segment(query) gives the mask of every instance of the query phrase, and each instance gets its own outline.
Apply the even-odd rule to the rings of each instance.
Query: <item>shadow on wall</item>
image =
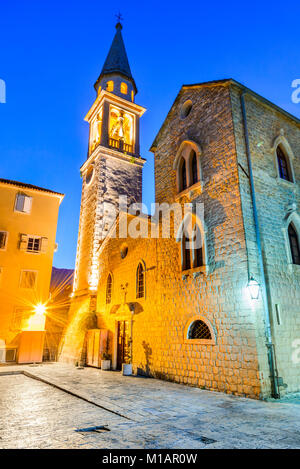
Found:
[[[152,362],[151,360],[152,356],[152,349],[148,343],[144,341],[143,340],[142,345],[144,350],[145,358],[145,366],[141,367],[137,367],[137,375],[147,377],[152,377],[158,379],[170,381],[175,381],[172,377],[165,373],[160,371],[151,370]]]
[[[140,367],[137,368],[137,374],[141,376],[151,376],[150,369],[151,365],[152,349],[149,345],[149,343],[147,343],[144,341],[143,340],[142,345],[144,350],[145,358],[145,367],[142,368]]]

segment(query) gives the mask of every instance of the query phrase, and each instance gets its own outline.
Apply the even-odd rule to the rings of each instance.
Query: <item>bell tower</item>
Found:
[[[140,156],[139,133],[139,120],[146,109],[135,103],[137,88],[131,72],[122,35],[122,25],[118,21],[115,35],[101,72],[94,86],[96,91],[96,98],[85,119],[89,124],[89,138],[87,159],[81,168],[82,184],[82,195],[73,294],[95,293],[97,289],[99,272],[98,263],[99,249],[111,226],[119,209],[119,196],[127,196],[128,205],[142,202],[142,170],[145,160]]]

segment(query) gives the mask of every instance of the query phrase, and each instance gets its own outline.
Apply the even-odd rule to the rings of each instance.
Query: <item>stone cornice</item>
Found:
[[[128,164],[132,164],[138,166],[143,167],[146,161],[146,159],[139,157],[135,157],[116,150],[98,145],[91,154],[89,158],[84,162],[80,169],[81,174],[85,172],[89,165],[94,161],[100,157],[110,157],[127,162]]]
[[[105,100],[114,105],[119,106],[123,109],[133,113],[141,117],[147,109],[135,103],[122,98],[109,92],[103,89],[98,96],[85,117],[85,120],[89,122],[93,118],[95,114],[99,109]]]

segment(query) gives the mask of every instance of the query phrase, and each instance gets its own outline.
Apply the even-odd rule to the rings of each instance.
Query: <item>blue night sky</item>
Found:
[[[136,1],[66,0],[2,0],[0,4],[0,78],[5,80],[7,88],[7,104],[0,104],[0,177],[34,184],[65,193],[65,198],[60,209],[57,236],[59,248],[53,259],[55,267],[74,268],[81,193],[81,182],[79,170],[87,155],[88,125],[83,119],[95,98],[94,84],[100,72],[115,32],[115,14],[120,10],[124,17],[123,35],[133,75],[139,91],[135,102],[148,108],[141,121],[141,144],[142,156],[148,159],[144,172],[143,197],[148,206],[154,199],[153,156],[148,150],[182,84],[186,84],[225,78],[234,78],[300,118],[300,105],[291,102],[291,82],[300,77],[300,45],[299,30],[300,4],[296,2],[256,1],[203,2],[191,0],[187,2],[156,0],[149,2]]]

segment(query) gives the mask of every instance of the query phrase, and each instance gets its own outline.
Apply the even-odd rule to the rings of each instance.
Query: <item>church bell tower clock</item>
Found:
[[[140,157],[139,132],[139,120],[146,109],[134,103],[137,90],[130,68],[122,36],[122,26],[119,21],[116,26],[116,32],[108,54],[99,77],[94,85],[97,96],[85,119],[90,127],[87,159],[81,168],[82,182],[82,195],[73,294],[81,295],[86,292],[95,293],[97,289],[99,272],[98,265],[98,253],[100,245],[107,234],[114,218],[109,207],[114,207],[118,212],[119,202],[119,196],[127,196],[128,205],[134,203],[142,203],[142,170],[145,160]]]

